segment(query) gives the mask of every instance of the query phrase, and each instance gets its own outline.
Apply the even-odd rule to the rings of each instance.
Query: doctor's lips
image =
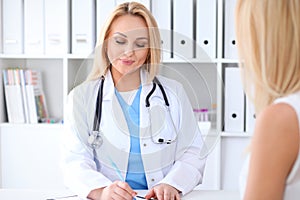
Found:
[[[127,65],[131,65],[135,62],[133,60],[125,59],[120,59],[122,63],[122,64]]]

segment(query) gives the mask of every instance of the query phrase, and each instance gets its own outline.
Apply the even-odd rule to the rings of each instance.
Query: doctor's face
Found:
[[[147,57],[149,50],[149,41],[148,30],[147,26],[145,22],[141,17],[129,15],[125,15],[117,18],[115,20],[111,25],[110,32],[108,37],[107,46],[107,54],[114,71],[118,71],[119,75],[124,75],[133,72],[137,69],[143,65]]]

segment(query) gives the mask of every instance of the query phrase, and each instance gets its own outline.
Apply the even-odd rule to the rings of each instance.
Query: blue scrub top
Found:
[[[138,189],[143,190],[148,189],[144,168],[140,148],[140,132],[139,134],[140,128],[140,95],[142,86],[140,86],[133,100],[132,105],[128,105],[118,91],[115,88],[115,93],[123,111],[127,124],[130,134],[130,149],[128,165],[126,177],[125,181],[129,184],[132,189]]]

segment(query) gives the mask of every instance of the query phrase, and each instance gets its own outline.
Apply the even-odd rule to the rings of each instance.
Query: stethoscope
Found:
[[[103,143],[103,137],[102,139],[103,132],[99,129],[100,127],[102,111],[103,93],[103,87],[105,79],[105,77],[101,75],[100,80],[100,84],[98,92],[96,104],[96,108],[93,125],[93,129],[91,133],[89,133],[88,142],[90,146],[91,146],[93,150],[100,148]],[[167,111],[172,123],[173,129],[176,135],[173,139],[168,139],[160,138],[156,141],[157,140],[154,140],[152,131],[151,120],[150,123],[150,135],[151,139],[154,144],[170,144],[176,141],[178,136],[178,134],[176,130],[175,125],[170,114],[169,103],[167,96],[163,87],[159,80],[155,77],[154,76],[153,85],[153,86],[151,90],[146,97],[145,101],[145,105],[149,110],[150,108],[150,102],[149,100],[152,95],[156,89],[156,84],[160,88],[165,104]],[[149,118],[151,119],[151,115]]]

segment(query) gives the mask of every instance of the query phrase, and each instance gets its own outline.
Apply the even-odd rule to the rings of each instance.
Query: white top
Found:
[[[285,191],[283,200],[294,200],[294,199],[299,197],[300,195],[300,148],[298,154],[298,155],[294,165],[290,173],[287,178]],[[298,92],[293,94],[286,97],[276,99],[273,103],[285,103],[290,105],[295,110],[298,117],[299,128],[300,126],[300,91]],[[240,193],[242,197],[244,196],[246,185],[247,177],[249,170],[249,166],[250,154],[249,154],[246,159],[241,171],[240,178]]]
[[[109,71],[106,75],[103,87],[102,117],[100,127],[100,134],[103,141],[102,145],[96,150],[97,158],[100,163],[100,168],[98,173],[94,159],[93,150],[88,143],[89,134],[93,128],[95,108],[99,85],[99,80],[86,82],[80,85],[73,90],[68,97],[68,102],[65,108],[66,117],[64,126],[66,130],[63,135],[62,162],[65,184],[73,191],[81,197],[86,197],[91,190],[109,185],[116,180],[125,179],[128,164],[128,160],[130,149],[130,136],[124,115],[115,95],[115,90],[112,78]],[[141,78],[142,88],[140,100],[140,139],[141,153],[148,187],[150,188],[159,183],[166,183],[171,185],[182,191],[183,194],[190,192],[195,186],[201,182],[205,164],[205,158],[200,158],[200,153],[203,147],[203,143],[200,131],[194,118],[193,112],[189,100],[180,83],[161,76],[157,76],[164,88],[170,104],[169,111],[165,108],[162,93],[158,87],[156,89],[150,97],[150,108],[146,107],[145,102],[146,97],[152,89],[152,83],[147,83],[147,71],[141,70]],[[170,139],[174,141],[172,144],[157,144],[152,141],[158,141],[159,138]],[[162,126],[154,126],[158,124]]]

